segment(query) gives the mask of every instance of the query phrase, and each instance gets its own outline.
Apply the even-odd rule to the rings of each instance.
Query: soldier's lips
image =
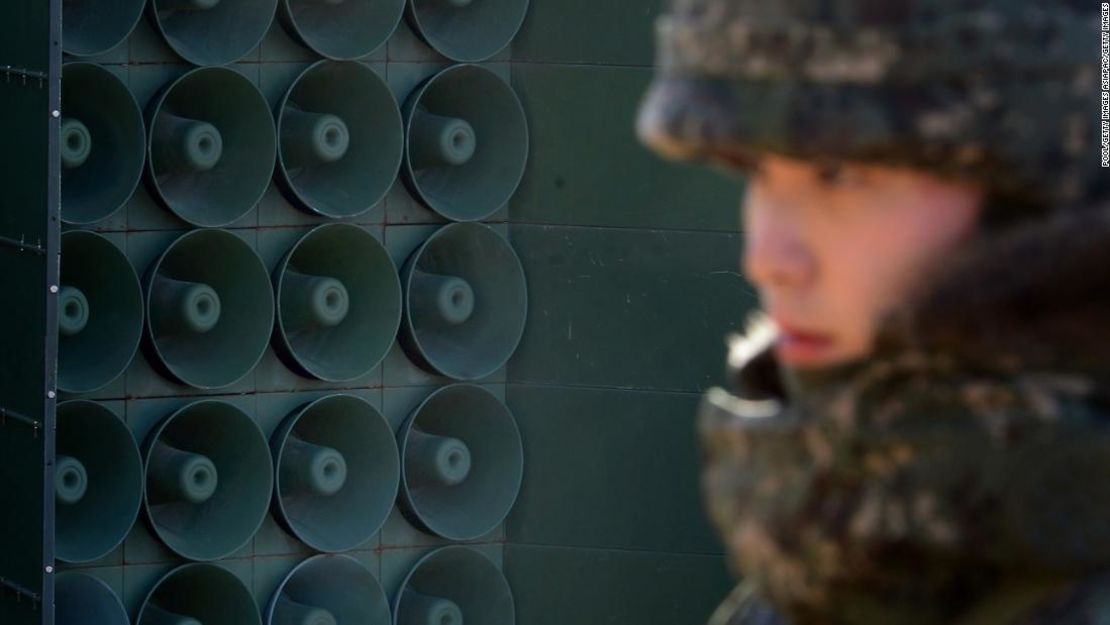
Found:
[[[780,325],[780,332],[779,339],[775,345],[776,356],[783,362],[793,365],[813,365],[823,363],[829,355],[833,344],[833,338],[828,335],[798,330]]]

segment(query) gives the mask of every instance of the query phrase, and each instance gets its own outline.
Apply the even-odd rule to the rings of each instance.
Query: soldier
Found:
[[[744,270],[760,293],[761,307],[729,345],[729,388],[709,391],[699,415],[705,499],[740,583],[712,618],[713,625],[1005,625],[1110,623],[1110,188],[1099,150],[1099,2],[997,0],[675,0],[658,25],[658,72],[637,120],[641,139],[666,157],[707,161],[747,178],[743,210]]]

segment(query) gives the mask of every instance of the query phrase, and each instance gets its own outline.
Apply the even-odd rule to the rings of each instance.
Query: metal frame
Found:
[[[29,119],[27,102],[4,110],[0,101],[0,114],[19,116],[9,124],[46,128],[44,161],[27,162],[25,168],[7,174],[9,184],[28,171],[36,172],[35,181],[45,172],[45,195],[28,197],[17,185],[9,188],[9,195],[0,194],[0,203],[7,200],[4,210],[15,210],[17,227],[0,238],[0,272],[6,272],[7,284],[16,286],[9,303],[12,319],[19,319],[19,314],[36,316],[23,325],[7,330],[12,336],[31,330],[26,342],[0,350],[0,358],[18,359],[21,353],[33,363],[43,363],[41,374],[31,369],[31,379],[42,380],[32,385],[27,379],[6,389],[0,399],[0,432],[4,432],[9,450],[29,449],[22,459],[41,458],[41,495],[25,492],[14,501],[10,498],[0,509],[6,528],[21,528],[23,523],[37,523],[41,517],[41,526],[8,540],[25,540],[28,535],[41,537],[41,548],[32,547],[19,562],[7,567],[0,552],[0,616],[6,625],[54,624],[54,495],[53,488],[57,357],[56,312],[59,272],[60,216],[60,170],[59,145],[62,59],[61,46],[62,16],[61,0],[20,0],[10,9],[16,15],[33,16],[26,40],[16,40],[7,52],[21,60],[36,59],[25,65],[38,65],[45,59],[46,70],[0,64],[0,80],[16,89],[46,91],[44,100],[34,99],[32,112],[44,118]],[[8,466],[7,477],[32,483],[35,466]],[[19,270],[34,267],[34,275],[45,277],[45,283],[38,286],[19,281]],[[9,144],[8,163],[20,157],[22,146]],[[30,148],[29,154],[43,156],[41,143]],[[33,567],[36,552],[41,577],[34,577]],[[48,24],[44,34],[41,11],[44,5]],[[27,509],[29,501],[37,499],[41,509]],[[14,370],[24,363],[9,361],[8,368]],[[0,458],[0,462],[16,462],[21,459]],[[32,610],[18,607],[30,601]]]
[[[49,182],[47,188],[47,285],[48,300],[46,308],[45,360],[44,387],[48,389],[44,414],[45,424],[43,491],[44,544],[43,549],[44,571],[42,625],[54,625],[55,533],[55,513],[54,476],[57,390],[58,334],[53,329],[57,327],[57,292],[59,287],[60,247],[60,191],[61,163],[59,147],[61,116],[62,30],[62,0],[49,0],[50,31],[49,86],[49,105],[51,113],[48,137],[48,160]]]

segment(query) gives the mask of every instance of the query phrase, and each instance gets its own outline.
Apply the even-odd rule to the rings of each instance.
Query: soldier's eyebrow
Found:
[[[838,181],[844,176],[845,168],[843,164],[838,162],[823,162],[817,164],[815,175],[822,183],[830,183]]]
[[[839,161],[825,161],[815,164],[814,174],[819,183],[826,185],[865,185],[872,181],[872,173],[868,168]]]

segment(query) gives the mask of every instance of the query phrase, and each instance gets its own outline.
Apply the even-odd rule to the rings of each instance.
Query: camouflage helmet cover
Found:
[[[723,156],[742,165],[762,151],[811,160],[846,160],[923,168],[941,175],[976,178],[1000,196],[1059,205],[1087,203],[1100,193],[1098,34],[1098,3],[1061,0],[672,0],[671,9],[657,23],[658,73],[639,115],[639,133],[645,142],[667,155],[689,158]]]

